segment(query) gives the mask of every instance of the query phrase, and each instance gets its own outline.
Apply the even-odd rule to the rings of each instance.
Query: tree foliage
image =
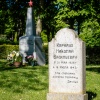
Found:
[[[93,47],[92,48],[96,46],[100,46],[100,25],[97,21],[97,19],[89,19],[85,21],[83,22],[85,23],[82,23],[81,31],[82,29],[80,36],[82,39],[83,40],[85,41],[87,46],[89,47]]]
[[[47,35],[47,40],[50,41],[54,36],[58,30],[64,27],[68,27],[77,31],[81,38],[86,41],[88,46],[99,46],[100,42],[99,43],[100,39],[100,17],[100,0],[34,0],[33,7],[34,11],[35,21],[38,21],[38,16],[41,20],[42,24],[42,33],[46,35]],[[25,32],[26,14],[27,9],[29,0],[6,0],[4,1],[0,1],[0,34],[6,34],[8,38],[13,38],[12,42],[14,39],[17,35],[17,40],[18,42],[18,38],[24,34]],[[95,40],[96,38],[96,42]],[[90,38],[92,39],[89,39]]]

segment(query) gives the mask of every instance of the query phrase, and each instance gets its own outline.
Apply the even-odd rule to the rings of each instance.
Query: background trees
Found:
[[[100,0],[34,0],[33,3],[35,20],[36,24],[40,19],[41,33],[41,37],[43,38],[44,42],[49,42],[55,35],[58,30],[62,28],[67,27],[75,30],[80,37],[81,38],[86,42],[87,50],[87,55],[89,64],[90,63],[97,60],[97,62],[100,62],[100,53],[96,51],[100,51]],[[26,18],[26,14],[29,0],[6,0],[4,1],[0,1],[0,44],[7,43],[15,44],[17,43],[18,45],[18,38],[24,34],[25,34]],[[95,58],[91,61],[89,60],[92,58]]]
[[[40,18],[41,19],[42,31],[41,35],[47,37],[47,39],[43,39],[50,41],[54,36],[56,32],[60,29],[64,27],[68,27],[77,31],[77,32],[83,40],[85,40],[88,46],[99,46],[100,44],[100,13],[99,15],[100,9],[100,0],[34,0],[34,11],[35,19],[36,23],[39,19],[37,18]],[[7,0],[3,1],[0,1],[0,34],[6,35],[8,40],[17,42],[20,36],[21,36],[25,33],[26,15],[28,4],[29,0]],[[46,40],[45,42],[47,42]]]

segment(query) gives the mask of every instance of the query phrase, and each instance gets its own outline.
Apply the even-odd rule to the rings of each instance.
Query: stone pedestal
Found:
[[[88,95],[86,94],[73,94],[59,93],[48,93],[47,96],[47,100],[88,100]]]
[[[45,65],[45,55],[43,51],[42,45],[42,41],[41,37],[37,36],[31,36],[33,35],[29,36],[24,36],[20,37],[19,42],[19,47],[20,53],[23,57],[23,63],[26,63],[25,57],[29,55],[34,55],[34,56],[36,60],[38,65]],[[36,54],[37,55],[34,54],[35,52]]]

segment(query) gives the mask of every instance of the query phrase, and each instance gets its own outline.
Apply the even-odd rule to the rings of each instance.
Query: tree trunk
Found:
[[[40,7],[43,8],[44,6],[44,0],[40,0]]]
[[[49,43],[50,41],[50,32],[47,33],[47,39]]]
[[[69,28],[73,29],[74,25],[74,19],[70,18],[72,19],[69,19],[69,23],[70,27]]]

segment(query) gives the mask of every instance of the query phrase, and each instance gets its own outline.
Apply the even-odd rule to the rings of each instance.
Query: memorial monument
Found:
[[[23,64],[27,63],[26,62],[25,57],[31,55],[35,56],[34,57],[34,59],[36,59],[38,65],[45,65],[45,55],[43,51],[42,45],[42,41],[41,37],[36,35],[36,27],[34,17],[33,8],[33,4],[32,0],[30,0],[29,5],[29,7],[27,9],[27,13],[26,26],[25,35],[20,37],[19,40],[19,49],[21,56],[22,54],[23,60]]]
[[[49,41],[49,93],[47,95],[47,100],[88,100],[88,95],[86,93],[86,68],[85,70],[86,63],[85,65],[86,61],[85,48],[85,44],[78,36],[74,30],[66,28],[63,28],[56,33],[55,38],[54,37],[50,43]]]

